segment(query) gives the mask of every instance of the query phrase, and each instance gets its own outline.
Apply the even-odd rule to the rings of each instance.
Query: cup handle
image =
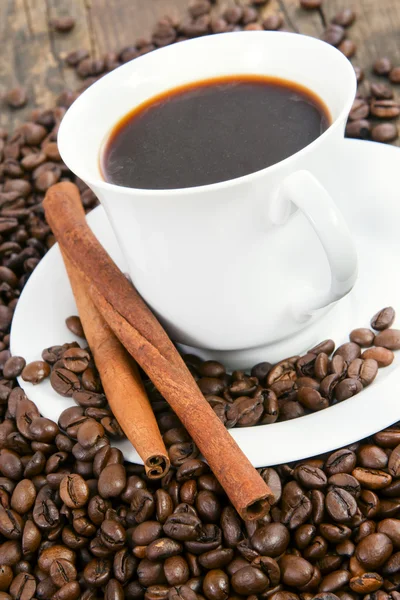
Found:
[[[358,270],[358,262],[356,249],[346,222],[330,195],[316,178],[308,170],[299,170],[286,177],[278,189],[275,200],[272,204],[270,216],[274,224],[284,224],[289,217],[293,204],[302,211],[314,229],[326,253],[331,273],[331,282],[328,290],[315,290],[311,297],[296,300],[292,308],[297,319],[303,321],[309,318],[316,310],[324,308],[337,301],[350,292],[356,282]]]

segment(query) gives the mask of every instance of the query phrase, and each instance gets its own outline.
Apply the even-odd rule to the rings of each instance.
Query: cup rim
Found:
[[[298,33],[275,31],[238,31],[202,36],[157,49],[147,54],[138,57],[120,66],[102,77],[83,92],[73,103],[66,113],[61,122],[57,137],[58,148],[63,161],[75,174],[92,188],[106,192],[124,194],[133,192],[145,196],[162,196],[195,194],[226,189],[253,181],[263,176],[274,172],[297,159],[300,154],[304,154],[312,150],[320,144],[345,121],[349,113],[355,97],[357,86],[356,77],[352,63],[335,47],[317,38]],[[346,69],[351,83],[348,87],[348,98],[337,117],[325,131],[313,141],[298,151],[286,158],[267,167],[239,177],[210,184],[183,188],[156,189],[136,188],[117,185],[106,181],[100,177],[95,178],[86,176],[82,169],[72,161],[66,160],[70,153],[67,148],[67,138],[71,135],[68,131],[69,123],[78,107],[90,97],[95,95],[97,88],[101,89],[105,80],[114,76],[116,71],[120,72],[131,69],[141,61],[148,60],[158,53],[166,53],[177,46],[182,47],[189,45],[204,45],[209,39],[221,38],[221,36],[238,36],[242,39],[246,38],[284,36],[288,38],[304,39],[319,46],[323,45],[325,49],[337,58],[342,61],[343,69]],[[324,104],[325,99],[320,96]],[[101,152],[101,145],[97,150]]]

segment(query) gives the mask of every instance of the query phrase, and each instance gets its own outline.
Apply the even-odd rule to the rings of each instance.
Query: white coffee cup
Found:
[[[235,32],[204,37],[168,46],[131,61],[103,77],[82,94],[66,113],[59,130],[58,143],[61,156],[70,169],[90,186],[104,207],[121,247],[134,285],[166,327],[174,341],[192,347],[206,349],[206,356],[221,351],[241,351],[271,345],[298,332],[317,319],[352,289],[357,277],[357,256],[349,230],[334,201],[312,173],[320,164],[330,162],[333,148],[342,142],[346,120],[355,95],[356,80],[353,68],[344,55],[331,46],[314,38],[284,32]],[[104,142],[114,125],[130,110],[156,94],[182,84],[230,74],[256,74],[277,76],[306,86],[323,100],[332,115],[332,124],[320,137],[300,151],[273,166],[237,179],[200,187],[171,190],[145,190],[120,187],[103,181],[98,160]]]

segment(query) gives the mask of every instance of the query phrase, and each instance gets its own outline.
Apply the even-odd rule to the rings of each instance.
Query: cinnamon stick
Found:
[[[67,257],[83,277],[93,301],[106,322],[128,351],[145,371],[175,412],[206,459],[239,514],[246,520],[259,519],[268,512],[273,496],[272,492],[238,446],[206,401],[175,347],[155,317],[134,288],[130,284],[92,233],[78,208],[80,201],[78,189],[73,184],[65,182],[56,185],[49,189],[44,200],[44,206],[47,220],[56,238],[60,242]]]
[[[62,253],[84,331],[93,355],[108,402],[127,438],[132,444],[143,461],[147,476],[151,479],[157,479],[163,477],[169,470],[170,461],[148,398],[144,388],[136,365],[104,320],[96,308],[91,299],[82,277],[66,256],[61,248]]]

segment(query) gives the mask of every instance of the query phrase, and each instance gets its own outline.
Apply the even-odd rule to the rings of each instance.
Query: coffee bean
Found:
[[[360,541],[356,548],[356,556],[364,568],[371,570],[375,570],[384,564],[392,553],[393,547],[392,543],[389,537],[382,533],[374,533],[369,535]]]
[[[75,25],[75,18],[68,16],[61,16],[63,17],[54,18],[49,21],[50,26],[59,32],[63,33],[71,31]]]
[[[296,482],[292,481],[285,485],[282,496],[282,505],[281,522],[289,527],[289,529],[293,529],[304,523],[308,519],[312,512],[312,506],[311,502],[302,489]]]
[[[264,592],[267,588],[269,584],[269,578],[260,570],[251,566],[246,566],[234,573],[231,580],[232,587],[237,594],[249,595],[250,594],[259,594]]]
[[[400,114],[400,105],[395,101],[391,99],[375,99],[371,101],[370,107],[371,113],[374,117],[383,118],[388,118],[388,119],[396,117]]]
[[[266,556],[277,557],[283,554],[289,544],[290,536],[288,529],[282,523],[269,523],[257,529],[251,538],[251,544],[254,549],[261,554]]]
[[[83,373],[88,366],[90,358],[89,354],[85,350],[78,348],[72,348],[63,352],[62,360],[64,367],[70,371],[74,373]]]
[[[346,125],[345,132],[347,137],[354,138],[368,139],[370,134],[371,128],[371,123],[364,119],[360,119],[352,122],[349,121]]]
[[[391,483],[392,479],[391,475],[381,470],[377,469],[368,469],[361,467],[357,467],[352,471],[352,475],[360,482],[360,484],[364,487],[368,489],[375,490],[381,489],[386,487]]]
[[[325,377],[321,382],[320,388],[320,392],[321,396],[325,398],[329,401],[333,399],[335,388],[340,380],[340,375],[334,373]]]
[[[35,385],[42,381],[50,375],[50,367],[46,362],[42,361],[35,361],[26,365],[22,371],[21,375],[23,380],[34,384]]]
[[[339,488],[335,488],[326,494],[326,510],[333,520],[342,523],[348,522],[355,515],[357,507],[356,501],[350,493],[343,489]]]
[[[322,4],[322,0],[300,0],[300,3],[301,7],[307,10],[311,10],[318,9],[320,8]]]
[[[89,490],[86,482],[81,476],[74,474],[70,475],[66,475],[62,480],[60,484],[60,497],[67,506],[71,508],[78,508],[83,506],[87,503],[89,496]]]
[[[329,366],[329,372],[336,375],[341,379],[346,375],[347,367],[348,363],[345,360],[341,355],[337,354],[332,359]]]
[[[391,307],[386,307],[377,312],[371,319],[371,327],[376,330],[381,331],[391,327],[395,319],[395,310]]]
[[[337,46],[341,43],[345,36],[345,32],[344,28],[339,25],[334,24],[330,24],[325,30],[322,35],[321,39],[331,45]]]
[[[354,23],[356,16],[355,12],[351,9],[349,8],[345,8],[339,12],[333,17],[332,22],[343,27],[348,27],[352,25]]]
[[[367,350],[362,353],[361,358],[366,360],[371,359],[375,360],[380,368],[388,366],[393,362],[394,358],[394,354],[392,351],[382,347],[374,347]]]
[[[383,83],[372,83],[371,86],[371,95],[376,98],[380,99],[384,99],[388,100],[393,98],[393,90],[387,85]]]
[[[13,599],[30,600],[34,597],[36,589],[36,581],[34,576],[28,573],[19,573],[12,582],[10,586],[10,594]]]
[[[33,483],[28,479],[21,479],[16,486],[13,491],[11,498],[11,508],[21,515],[24,515],[29,512],[33,505],[35,501],[36,497],[36,490]]]
[[[284,20],[283,16],[280,12],[276,14],[271,14],[264,18],[262,22],[262,25],[265,30],[275,31],[279,29],[283,26]]]
[[[104,498],[117,497],[122,491],[126,484],[126,472],[124,467],[119,464],[113,464],[104,468],[100,474],[98,485],[100,495]]]
[[[390,142],[394,140],[398,137],[398,133],[396,125],[393,123],[381,123],[374,126],[371,133],[373,140],[379,142],[386,143]]]
[[[3,368],[3,376],[7,379],[13,379],[19,376],[24,368],[26,364],[25,358],[15,356],[8,359],[5,364]]]
[[[349,585],[352,590],[357,593],[365,594],[369,594],[377,591],[381,587],[383,582],[383,578],[379,574],[375,573],[365,573],[357,577],[350,579]]]
[[[5,100],[9,107],[14,108],[20,108],[26,105],[28,100],[27,93],[26,89],[22,87],[15,87],[6,92],[5,96]]]
[[[379,75],[388,75],[392,68],[392,64],[389,58],[385,57],[381,57],[383,58],[379,58],[374,62],[373,67],[374,72]]]
[[[293,587],[301,587],[307,585],[311,579],[313,574],[313,569],[311,564],[300,556],[284,555],[280,561],[281,574],[282,578],[282,582],[286,585]]]
[[[348,39],[344,39],[338,46],[338,49],[348,58],[350,58],[354,56],[356,52],[357,47],[353,40]]]
[[[146,551],[146,555],[149,560],[155,561],[164,560],[172,556],[179,554],[182,550],[182,545],[175,540],[168,538],[161,538],[150,543],[147,547]]]
[[[382,347],[391,350],[396,350],[400,349],[400,330],[394,329],[385,329],[379,332],[375,337],[374,342],[375,347]]]
[[[338,355],[342,356],[345,361],[349,364],[353,360],[360,357],[361,353],[361,350],[359,345],[353,342],[348,342],[343,344],[336,349],[334,356]]]
[[[354,379],[346,378],[338,383],[335,388],[335,397],[339,402],[347,399],[359,393],[363,388],[362,383],[358,379]]]
[[[362,348],[369,347],[373,344],[374,336],[375,335],[370,329],[366,328],[360,328],[353,330],[350,334],[350,341],[357,344]]]
[[[335,348],[335,344],[333,340],[329,339],[327,339],[322,342],[308,351],[313,354],[318,355],[322,352],[323,352],[329,356],[333,352]]]
[[[390,70],[389,75],[389,79],[391,82],[396,84],[400,82],[400,67],[394,67]]]
[[[57,559],[53,561],[50,567],[49,575],[54,583],[59,589],[68,583],[77,579],[77,572],[75,566],[70,562],[64,559]]]
[[[361,467],[375,469],[385,469],[387,465],[388,461],[388,457],[385,451],[377,445],[367,444],[360,447],[357,452],[357,457],[358,463]]]
[[[67,397],[71,397],[75,391],[77,391],[80,389],[81,385],[80,381],[76,374],[64,368],[56,368],[51,372],[50,381],[53,388],[56,392],[62,396]]]

